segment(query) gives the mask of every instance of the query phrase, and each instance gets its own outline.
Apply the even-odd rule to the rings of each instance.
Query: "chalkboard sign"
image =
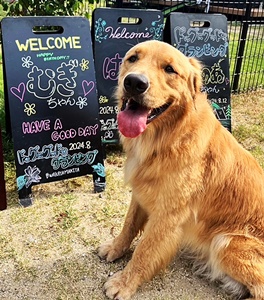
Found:
[[[94,11],[93,16],[92,39],[93,37],[96,76],[98,90],[99,114],[101,125],[102,139],[103,143],[118,143],[119,139],[117,127],[117,118],[116,120],[117,108],[116,101],[113,96],[114,90],[116,86],[119,67],[126,52],[133,46],[143,41],[152,39],[161,40],[164,26],[163,21],[163,16],[161,12],[157,10],[118,9],[103,8],[99,8]]]
[[[20,202],[24,206],[31,201],[31,187],[36,184],[44,183],[93,173],[95,191],[103,191],[105,184],[105,178],[98,107],[90,29],[88,20],[81,17],[9,17],[2,20],[2,34],[4,61],[4,77],[6,85],[7,103],[10,113],[11,125],[15,154],[17,180]]]
[[[171,44],[182,52],[187,56],[198,58],[203,64],[203,79],[204,85],[202,90],[208,93],[208,97],[211,103],[217,118],[230,132],[231,130],[231,117],[230,94],[230,82],[229,69],[228,46],[227,21],[225,15],[215,14],[197,14],[175,13],[171,13],[166,23],[164,33],[164,40]]]

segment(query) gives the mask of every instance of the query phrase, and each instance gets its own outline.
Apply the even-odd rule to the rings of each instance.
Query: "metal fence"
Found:
[[[253,1],[249,0],[226,1],[212,0],[149,0],[100,0],[90,5],[88,1],[84,1],[81,10],[77,13],[90,17],[94,8],[101,7],[134,8],[141,9],[158,9],[162,11],[165,17],[171,12],[176,11],[190,13],[220,13],[226,15],[228,20],[229,51],[231,86],[232,92],[245,92],[255,90],[259,88],[264,88],[264,0],[257,0]]]

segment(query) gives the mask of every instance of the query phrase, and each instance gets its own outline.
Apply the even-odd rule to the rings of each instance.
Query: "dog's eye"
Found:
[[[165,67],[165,72],[168,73],[176,73],[172,66],[168,65]]]
[[[135,55],[133,55],[129,57],[128,60],[128,61],[132,63],[138,60],[138,57]]]

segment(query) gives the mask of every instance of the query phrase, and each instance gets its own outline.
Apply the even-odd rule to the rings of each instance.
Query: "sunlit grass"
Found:
[[[257,87],[264,87],[264,79],[263,75],[264,65],[264,45],[263,41],[264,33],[264,27],[260,26],[252,25],[252,27],[249,27],[247,38],[245,44],[240,73],[239,88],[240,91],[246,91],[254,89]],[[238,26],[229,26],[229,49],[230,71],[230,77],[233,78],[236,70],[236,65],[238,57],[238,51],[240,43],[240,33],[239,31],[241,27],[240,23]]]

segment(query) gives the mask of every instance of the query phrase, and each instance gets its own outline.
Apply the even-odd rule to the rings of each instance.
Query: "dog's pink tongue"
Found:
[[[118,113],[117,117],[118,123],[118,127],[120,131],[125,137],[134,138],[141,134],[146,128],[147,126],[147,118],[149,110],[149,109],[141,107],[135,110],[131,110],[127,109]]]

